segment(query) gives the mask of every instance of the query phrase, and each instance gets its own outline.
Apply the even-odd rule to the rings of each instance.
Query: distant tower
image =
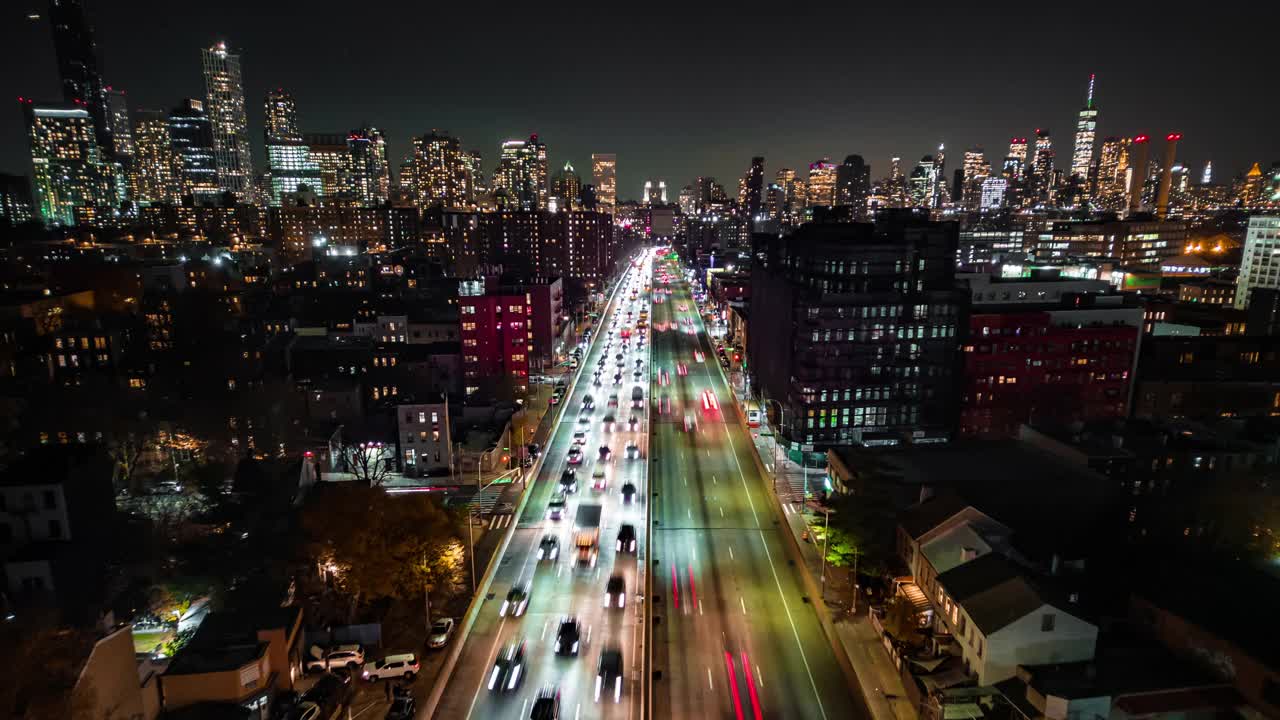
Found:
[[[200,100],[187,99],[181,105],[170,112],[168,118],[169,132],[175,153],[178,157],[180,166],[179,179],[179,190],[182,197],[190,196],[196,204],[206,204],[215,200],[220,193],[212,126]]]
[[[1089,84],[1086,105],[1079,113],[1076,129],[1075,142],[1071,166],[1071,176],[1079,182],[1084,183],[1088,178],[1093,159],[1098,113],[1093,101],[1095,76],[1091,74]]]
[[[110,152],[114,147],[111,134],[111,120],[106,91],[100,71],[96,41],[81,0],[50,0],[49,15],[64,100],[69,103],[83,106],[90,114],[97,144]]]
[[[224,191],[233,193],[239,202],[249,203],[254,200],[254,172],[248,130],[246,107],[239,55],[229,52],[225,42],[220,42],[201,52],[206,87],[207,111],[212,126],[219,186]]]
[[[301,142],[302,136],[299,127],[296,103],[290,94],[281,88],[267,92],[265,103],[265,123],[264,134],[267,142]]]
[[[848,206],[852,208],[852,214],[855,219],[864,218],[867,212],[867,199],[870,193],[870,168],[861,155],[853,154],[846,157],[843,162],[837,169],[835,202],[837,206]]]
[[[1212,161],[1206,161],[1201,177],[1201,185],[1208,185],[1212,183]]]
[[[106,93],[113,145],[110,149],[117,159],[124,160],[133,156],[135,152],[132,125],[125,92],[108,87]]]
[[[616,154],[592,154],[592,176],[597,203],[601,211],[609,213],[614,213],[617,203],[616,180]]]
[[[1166,148],[1162,168],[1156,204],[1156,211],[1157,219],[1164,221],[1167,217],[1169,201],[1172,182],[1172,174],[1176,156],[1176,149],[1178,141],[1183,137],[1177,132],[1166,135]]]
[[[949,199],[949,192],[945,174],[945,144],[940,143],[934,159],[934,164],[932,169],[931,188],[932,192],[931,207],[940,209]]]
[[[764,164],[765,159],[761,155],[752,158],[750,167],[744,181],[744,205],[748,218],[755,219],[761,212],[762,204]]]
[[[1036,128],[1036,145],[1035,154],[1031,161],[1031,174],[1032,196],[1035,202],[1052,203],[1054,187],[1053,182],[1053,162],[1054,158],[1053,141],[1049,136],[1049,130]]]

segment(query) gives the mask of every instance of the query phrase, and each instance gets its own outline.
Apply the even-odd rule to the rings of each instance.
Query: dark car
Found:
[[[619,527],[615,548],[617,552],[635,553],[637,544],[637,536],[635,527],[630,524],[624,524]]]
[[[608,445],[601,445],[598,452],[599,454],[599,459],[602,461],[606,461],[610,459],[612,451]]]
[[[600,653],[594,697],[596,702],[600,701],[603,693],[611,694],[615,703],[620,702],[623,680],[623,661],[621,649],[614,647],[607,647]]]
[[[625,584],[625,580],[620,574],[613,574],[608,580],[606,586],[606,591],[603,604],[604,608],[616,608],[621,609],[625,607],[625,597],[626,591]]]
[[[416,703],[413,697],[408,695],[397,695],[393,700],[391,705],[386,714],[383,720],[412,720],[416,715]]]
[[[559,540],[555,535],[549,534],[545,534],[541,540],[539,545],[537,557],[538,561],[545,560],[555,561],[558,557],[559,547]]]
[[[559,716],[560,698],[559,691],[550,687],[540,692],[538,698],[534,701],[530,716],[530,720],[558,720]]]
[[[529,443],[527,447],[527,451],[529,456],[535,458],[539,456],[541,452],[541,446],[537,443]]]
[[[488,682],[488,690],[502,692],[509,692],[517,690],[524,673],[523,669],[525,653],[525,642],[522,640],[505,648],[496,658]]]
[[[575,493],[577,489],[576,476],[576,471],[572,468],[566,468],[562,474],[560,481],[560,491],[567,494]]]
[[[561,621],[556,638],[556,655],[575,656],[579,654],[581,635],[580,623],[574,617],[566,617]]]
[[[629,504],[633,502],[635,494],[637,493],[637,489],[633,482],[627,482],[622,486],[621,491],[624,503]]]
[[[506,617],[509,614],[514,617],[519,617],[523,615],[528,605],[530,593],[530,585],[527,583],[514,585],[508,592],[507,596],[500,609],[500,616]]]

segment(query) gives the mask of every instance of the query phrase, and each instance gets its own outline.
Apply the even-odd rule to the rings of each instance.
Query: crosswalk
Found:
[[[504,529],[510,526],[514,519],[514,515],[510,513],[504,514],[496,514],[491,516],[487,527],[492,530],[497,529]]]

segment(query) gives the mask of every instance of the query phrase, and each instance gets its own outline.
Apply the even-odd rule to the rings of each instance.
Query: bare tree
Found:
[[[339,464],[343,471],[354,475],[355,479],[369,487],[378,487],[388,479],[392,471],[392,450],[380,442],[347,442],[339,448]]]

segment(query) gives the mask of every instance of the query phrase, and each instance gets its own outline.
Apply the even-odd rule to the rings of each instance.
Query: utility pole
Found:
[[[822,549],[822,557],[820,589],[824,603],[825,601],[825,568],[827,556],[827,546],[829,534],[829,528],[830,510],[825,512],[824,535]]]

